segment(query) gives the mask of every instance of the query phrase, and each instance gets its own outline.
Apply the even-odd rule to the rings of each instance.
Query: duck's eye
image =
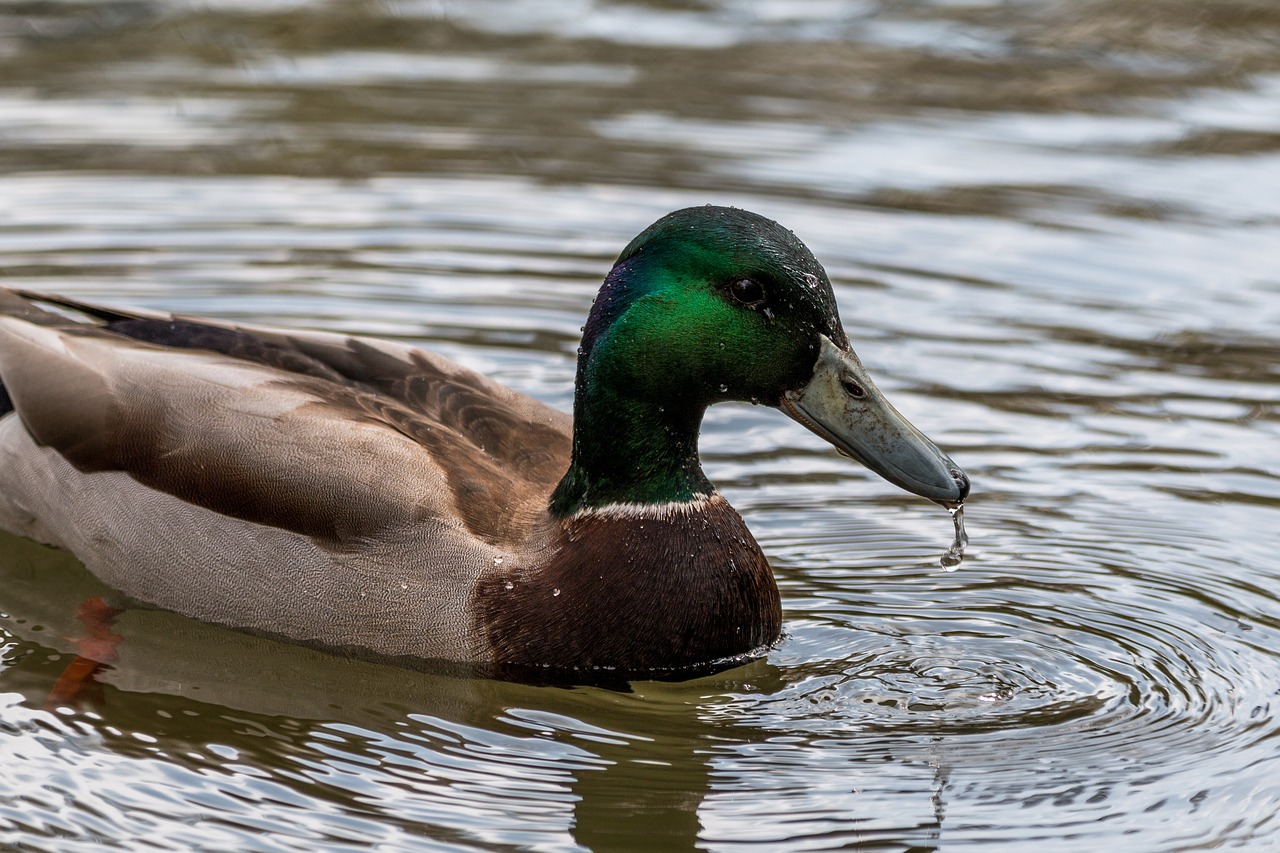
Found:
[[[735,302],[745,307],[752,308],[758,307],[766,301],[766,293],[764,287],[757,281],[750,279],[740,279],[733,282],[730,286],[730,292]]]

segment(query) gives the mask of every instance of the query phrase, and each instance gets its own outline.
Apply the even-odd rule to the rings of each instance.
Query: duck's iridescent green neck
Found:
[[[578,393],[575,402],[573,458],[569,469],[552,496],[550,507],[554,515],[564,517],[585,509],[600,508],[614,504],[661,504],[686,502],[712,494],[715,490],[703,473],[698,458],[698,434],[705,407],[665,406],[652,400],[630,397],[601,377],[611,374],[610,365],[596,362],[590,370],[579,369]]]
[[[617,504],[661,504],[689,501],[712,494],[715,490],[703,473],[698,458],[698,432],[709,401],[689,375],[673,376],[669,370],[652,368],[655,339],[670,341],[669,332],[654,324],[615,322],[620,314],[649,289],[626,281],[627,265],[619,265],[606,282],[585,330],[575,385],[573,455],[571,466],[551,497],[550,508],[554,515],[563,517],[582,510]]]

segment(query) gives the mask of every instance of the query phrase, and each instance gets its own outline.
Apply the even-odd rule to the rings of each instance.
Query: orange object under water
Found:
[[[77,655],[65,669],[54,685],[45,704],[46,709],[100,702],[102,698],[102,686],[96,676],[117,659],[117,648],[123,637],[111,631],[115,621],[123,611],[108,604],[103,598],[95,596],[83,602],[77,610],[77,618],[84,626],[83,636],[71,639],[77,649]]]

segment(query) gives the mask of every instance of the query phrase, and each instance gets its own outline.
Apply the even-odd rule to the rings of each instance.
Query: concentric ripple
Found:
[[[1263,678],[1278,631],[1267,592],[1234,586],[1198,555],[1222,552],[1224,544],[1205,531],[1174,538],[1179,529],[1162,524],[1155,513],[1135,513],[1122,517],[1076,518],[1054,539],[1030,543],[1017,531],[1000,531],[1001,519],[984,518],[974,560],[950,575],[929,564],[898,570],[891,565],[807,570],[823,590],[819,607],[807,606],[811,618],[791,622],[792,637],[774,659],[780,665],[795,666],[809,676],[792,686],[796,700],[822,705],[822,717],[867,726],[941,726],[958,733],[989,722],[1002,728],[1052,725],[1086,716],[1104,728],[1128,718],[1148,727],[1170,718],[1191,729],[1209,727],[1254,710],[1277,686]],[[821,563],[824,548],[834,553],[884,533],[833,524],[831,545],[808,547],[801,541],[782,543]],[[1136,558],[1165,551],[1164,561],[1136,562]]]
[[[1275,654],[1280,645],[1274,598],[1266,591],[1230,582],[1230,567],[1212,561],[1232,549],[1211,532],[1168,523],[1155,504],[1145,511],[1046,513],[1042,521],[1058,529],[1056,537],[1026,537],[1027,516],[1001,518],[998,506],[975,521],[974,557],[953,575],[937,569],[923,536],[942,529],[936,512],[899,511],[893,538],[902,543],[904,528],[917,534],[913,568],[898,562],[841,567],[842,553],[886,535],[884,526],[823,511],[810,515],[808,527],[825,529],[822,537],[784,536],[775,544],[787,555],[805,555],[812,596],[801,603],[807,618],[790,621],[791,637],[771,658],[784,685],[763,693],[738,693],[712,716],[801,737],[828,768],[842,766],[864,782],[867,760],[927,770],[929,796],[945,797],[953,814],[970,815],[945,836],[955,842],[985,838],[976,816],[1010,797],[1031,805],[1024,824],[1004,813],[1005,833],[1058,830],[1048,848],[1070,850],[1086,836],[1106,837],[1112,828],[1076,826],[1084,813],[1106,813],[1111,821],[1141,823],[1141,816],[1181,799],[1180,808],[1198,809],[1207,802],[1244,822],[1233,827],[1219,821],[1215,841],[1247,838],[1268,820],[1258,802],[1280,803],[1280,788],[1238,774],[1245,756],[1276,766],[1275,755],[1256,746],[1280,735]],[[793,801],[779,804],[775,819],[806,809],[817,821],[822,809]],[[889,822],[887,838],[908,829]]]

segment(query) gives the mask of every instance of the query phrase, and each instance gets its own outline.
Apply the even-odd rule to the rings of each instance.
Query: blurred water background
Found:
[[[853,344],[891,398],[973,476],[970,556],[955,574],[937,566],[952,533],[945,511],[895,491],[772,410],[726,405],[709,413],[702,446],[706,469],[756,532],[783,587],[787,635],[766,660],[698,681],[568,689],[447,678],[360,664],[155,613],[126,614],[120,658],[89,707],[44,711],[45,697],[72,656],[76,605],[101,589],[72,558],[12,537],[0,537],[0,848],[13,851],[704,850],[1028,851],[1280,850],[1280,6],[1272,0],[403,0],[10,0],[0,6],[0,284],[224,318],[392,337],[430,347],[559,407],[569,408],[578,331],[605,270],[632,235],[669,209],[709,202],[747,207],[793,228],[828,267]]]

